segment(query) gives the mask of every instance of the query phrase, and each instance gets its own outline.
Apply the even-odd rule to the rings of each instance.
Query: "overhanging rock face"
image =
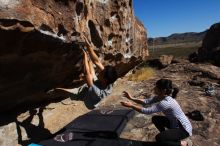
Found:
[[[0,46],[0,97],[4,102],[0,102],[0,111],[5,111],[20,105],[30,103],[35,103],[51,99],[44,92],[46,89],[59,86],[76,85],[80,84],[79,76],[82,71],[82,53],[79,48],[79,35],[83,32],[91,41],[105,65],[110,64],[117,66],[120,76],[125,73],[144,58],[148,56],[146,33],[144,26],[135,18],[132,6],[132,0],[46,0],[0,0],[0,37],[1,41]]]

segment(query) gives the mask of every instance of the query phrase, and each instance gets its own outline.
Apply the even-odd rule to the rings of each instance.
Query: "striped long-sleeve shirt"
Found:
[[[147,99],[146,98],[145,103],[148,104],[156,103],[151,106],[147,108],[143,108],[142,107],[141,112],[145,114],[150,114],[159,112],[163,112],[168,119],[169,119],[170,123],[170,127],[173,128],[179,128],[179,122],[180,122],[183,128],[188,132],[191,137],[192,133],[192,127],[190,122],[182,110],[180,106],[176,100],[169,96],[167,96],[162,100],[160,101],[159,102],[157,97]]]

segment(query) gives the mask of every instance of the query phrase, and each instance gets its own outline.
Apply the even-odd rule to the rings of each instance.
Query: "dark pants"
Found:
[[[161,146],[181,146],[180,140],[181,142],[181,140],[186,138],[190,136],[189,135],[188,133],[185,129],[181,128],[175,129],[170,129],[170,123],[168,119],[164,116],[154,116],[152,119],[152,121],[157,128],[160,132],[157,136],[156,134],[156,142]],[[165,130],[165,128],[168,128],[168,130]],[[181,125],[180,127],[182,127]]]

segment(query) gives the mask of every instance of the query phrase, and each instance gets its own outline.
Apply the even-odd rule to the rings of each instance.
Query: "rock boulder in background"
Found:
[[[202,46],[198,51],[198,57],[199,61],[210,61],[215,64],[219,66],[220,66],[220,23],[215,23],[217,24],[212,25],[208,31],[207,32],[203,41]]]

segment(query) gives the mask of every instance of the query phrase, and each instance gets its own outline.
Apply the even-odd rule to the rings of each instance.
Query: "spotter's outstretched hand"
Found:
[[[132,107],[133,105],[133,103],[129,101],[122,101],[121,104],[126,107]]]

